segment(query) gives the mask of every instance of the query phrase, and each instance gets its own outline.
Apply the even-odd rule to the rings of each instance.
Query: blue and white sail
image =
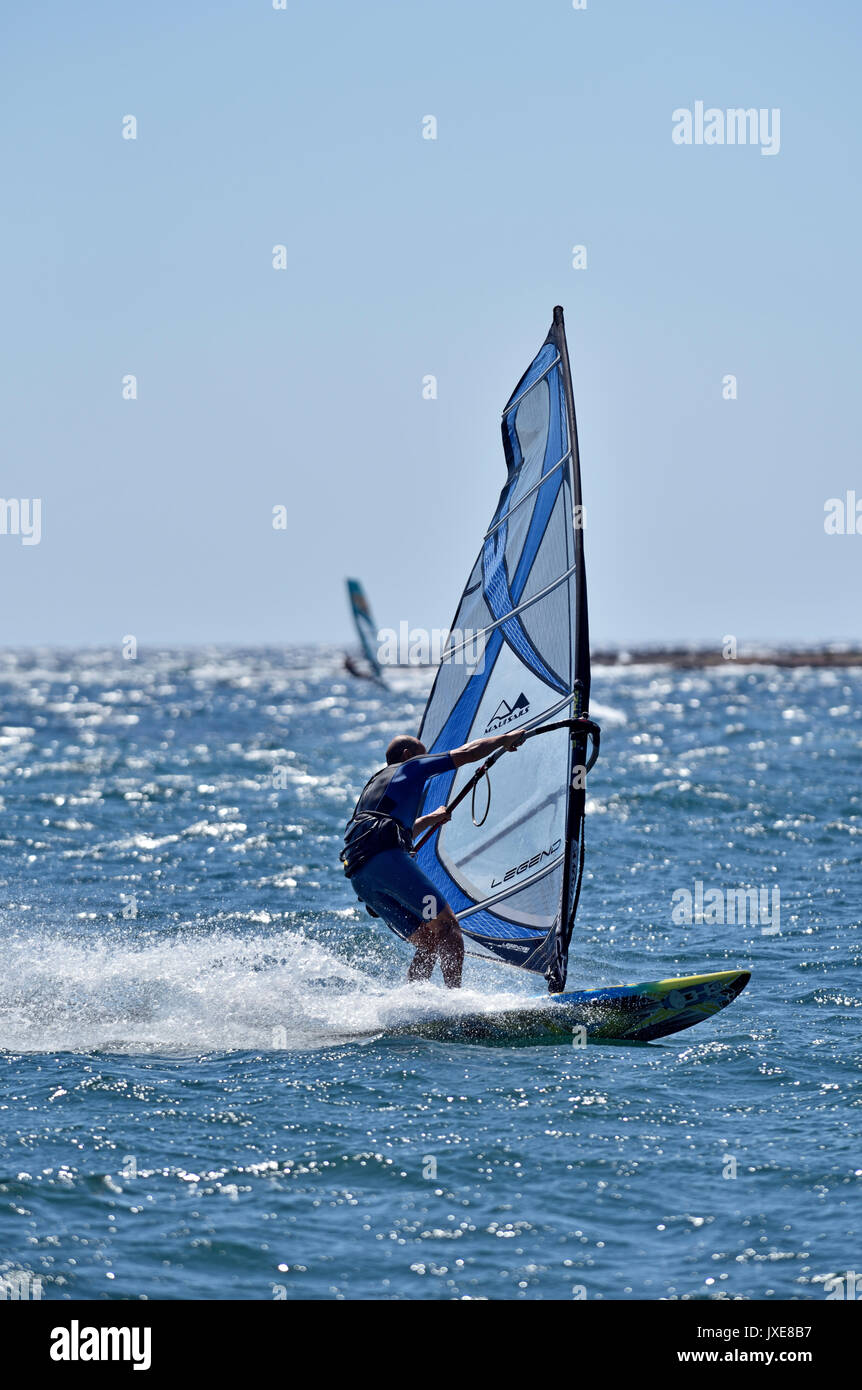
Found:
[[[369,603],[359,580],[348,578],[346,582],[348,598],[354,623],[363,653],[370,669],[370,675],[379,681],[383,680],[382,669],[378,656],[378,630],[372,616]]]
[[[556,308],[547,339],[511,395],[503,413],[502,431],[507,477],[456,613],[419,733],[430,752],[444,750],[502,730],[526,730],[588,713],[590,665],[580,470],[574,405],[562,309]],[[417,860],[457,914],[465,934],[485,952],[546,977],[553,993],[564,989],[569,946],[583,870],[586,734],[564,728],[527,741],[520,749],[499,759],[492,770],[493,798],[489,816],[477,827],[465,806],[420,849]],[[422,814],[455,797],[474,770],[469,766],[428,783]]]

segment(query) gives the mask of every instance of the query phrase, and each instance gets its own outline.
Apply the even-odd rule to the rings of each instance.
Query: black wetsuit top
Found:
[[[390,849],[412,850],[412,827],[417,815],[425,785],[429,778],[454,769],[451,754],[447,752],[410,758],[405,762],[389,765],[375,773],[363,789],[345,833],[345,847],[340,855],[349,878],[374,855]]]

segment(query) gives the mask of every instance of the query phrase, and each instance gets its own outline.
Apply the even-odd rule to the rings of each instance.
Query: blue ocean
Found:
[[[700,671],[635,665],[594,668],[592,713],[603,725],[602,756],[589,780],[586,872],[571,956],[570,989],[745,967],[752,983],[728,1009],[694,1029],[649,1045],[482,1045],[397,1034],[405,1023],[509,1006],[543,994],[542,980],[468,956],[463,991],[405,983],[408,948],[359,909],[337,862],[342,830],[358,793],[393,734],[417,729],[430,680],[422,670],[395,675],[388,693],[344,674],[337,651],[202,649],[143,653],[35,651],[0,655],[2,792],[0,946],[0,1275],[36,1280],[43,1299],[825,1299],[830,1280],[860,1267],[862,725],[860,670],[726,666]],[[712,900],[736,889],[758,889],[780,904],[777,921],[678,920],[681,893]]]

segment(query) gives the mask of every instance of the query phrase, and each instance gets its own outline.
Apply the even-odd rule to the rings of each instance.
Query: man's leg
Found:
[[[453,913],[447,908],[450,920],[445,922],[442,929],[443,933],[439,949],[441,968],[445,984],[450,988],[461,988],[462,973],[465,951],[463,937],[459,924]]]
[[[432,923],[426,923],[413,934],[410,939],[410,944],[416,948],[414,956],[408,969],[408,981],[413,982],[427,980],[431,978],[437,954],[437,946],[436,928],[432,929]]]
[[[410,937],[410,943],[417,949],[408,971],[408,980],[413,981],[430,979],[438,953],[445,984],[450,988],[457,988],[461,986],[464,951],[463,938],[459,923],[449,907],[445,906],[437,916],[423,925]]]

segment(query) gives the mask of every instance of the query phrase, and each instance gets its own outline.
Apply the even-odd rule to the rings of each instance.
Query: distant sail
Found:
[[[369,604],[361,584],[357,579],[346,579],[347,591],[352,615],[362,649],[370,668],[370,674],[379,681],[383,680],[382,669],[377,656],[378,644],[378,629],[372,617]]]
[[[448,749],[492,733],[525,729],[587,714],[590,689],[590,662],[580,474],[575,413],[562,309],[557,308],[547,339],[512,394],[503,414],[502,433],[508,475],[457,611],[419,733],[430,752]],[[490,815],[476,828],[466,806],[419,850],[418,862],[458,915],[464,934],[486,951],[514,965],[545,975],[553,993],[563,989],[583,866],[584,776],[575,774],[586,762],[586,735],[564,728],[532,739],[494,764]],[[475,771],[470,766],[434,779],[427,787],[422,814],[451,799]],[[469,665],[478,630],[485,645],[482,663]]]

